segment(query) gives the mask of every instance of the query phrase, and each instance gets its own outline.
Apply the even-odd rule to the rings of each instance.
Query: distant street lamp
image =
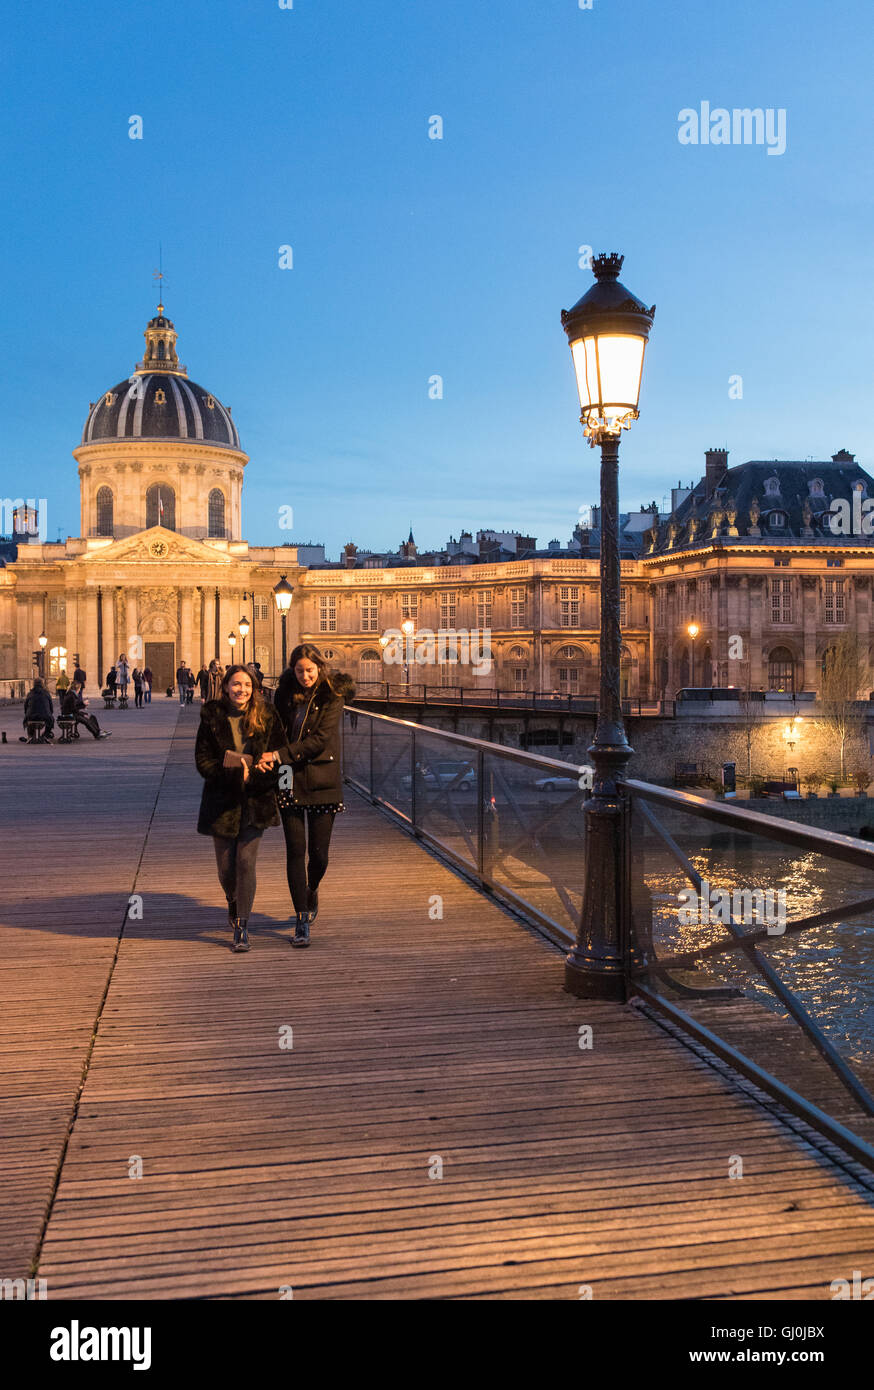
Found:
[[[693,622],[687,626],[687,632],[691,640],[690,646],[691,650],[690,663],[691,667],[690,674],[690,685],[693,689],[695,686],[694,676],[695,672],[694,644],[695,640],[700,630],[697,624]]]
[[[784,728],[783,734],[784,742],[789,750],[793,751],[796,743],[800,736],[800,718],[796,716],[792,719],[791,723],[787,723]]]
[[[231,650],[231,661],[233,665],[234,648],[237,640],[236,635],[233,630],[232,630],[227,639]]]
[[[408,643],[415,630],[415,623],[410,619],[402,621],[401,629],[405,636],[404,647],[404,661],[403,665],[404,679],[404,684],[408,686],[409,680]]]
[[[282,649],[282,670],[285,670],[287,663],[287,635],[286,628],[287,616],[290,609],[293,595],[293,587],[288,583],[284,573],[273,590],[276,605],[281,617]]]
[[[577,942],[565,961],[565,988],[574,995],[625,999],[626,947],[623,896],[628,874],[625,843],[626,809],[616,786],[633,752],[626,738],[621,709],[620,557],[618,515],[618,463],[620,434],[637,417],[644,354],[655,311],[631,294],[618,280],[624,258],[616,253],[594,257],[592,264],[596,284],[561,318],[571,349],[581,408],[581,422],[591,447],[601,447],[600,498],[601,502],[600,561],[601,611],[600,646],[600,695],[595,739],[588,751],[594,767],[593,794],[585,803],[586,859],[582,910]]]
[[[246,640],[250,630],[250,624],[248,619],[243,615],[240,619],[238,625],[242,641],[242,661],[245,666],[246,663]]]
[[[45,668],[45,651],[48,640],[47,636],[43,630],[38,639],[40,650],[39,674],[43,679],[46,673]]]

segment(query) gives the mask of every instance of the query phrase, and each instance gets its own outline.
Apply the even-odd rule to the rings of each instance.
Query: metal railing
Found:
[[[834,1038],[834,1020],[817,1020],[818,987],[806,984],[802,942],[830,928],[847,932],[847,923],[861,922],[857,959],[833,964],[844,996],[849,988],[874,993],[874,844],[635,780],[621,783],[626,830],[621,870],[626,889],[626,979],[628,995],[640,998],[872,1170],[874,1150],[862,1132],[874,1116],[874,1096]],[[558,946],[572,946],[580,923],[585,872],[585,770],[569,763],[351,707],[345,713],[344,766],[347,781],[390,814],[404,828],[433,846],[487,891],[508,903]],[[777,936],[762,928],[746,930],[733,913],[716,934],[703,928],[678,936],[678,883],[688,883],[698,896],[731,865],[742,883],[766,881],[769,873],[792,883],[816,855],[823,868],[816,911],[803,911]],[[822,1077],[804,1060],[804,1084],[780,1079],[772,1051],[796,1066],[803,1066],[786,1037],[781,1013],[791,1019],[848,1098],[853,1112],[849,1122],[821,1108]],[[861,887],[840,881],[839,865],[862,877]],[[774,857],[782,846],[794,856],[788,864]],[[767,1066],[752,1055],[761,1041]],[[745,845],[751,837],[766,842],[766,848]],[[730,962],[727,979],[713,975]],[[823,902],[846,889],[842,901]],[[873,1080],[874,1051],[867,1045]]]
[[[509,710],[534,709],[548,713],[566,712],[596,716],[599,702],[597,694],[565,694],[545,691],[505,690],[495,687],[488,688],[457,685],[448,686],[420,683],[359,682],[357,686],[357,699],[387,703],[408,703],[427,706],[459,705],[473,707],[491,707]],[[635,697],[622,700],[623,713],[629,716],[654,716],[660,714],[673,714],[675,702]]]

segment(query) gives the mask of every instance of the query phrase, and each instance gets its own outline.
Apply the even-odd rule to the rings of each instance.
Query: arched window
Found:
[[[383,663],[381,653],[372,649],[363,651],[359,659],[360,667],[360,679],[362,684],[379,683],[383,678]]]
[[[175,493],[172,487],[161,483],[151,485],[146,491],[146,528],[161,526],[167,529],[175,531]]]
[[[777,647],[770,652],[768,663],[768,670],[769,690],[778,691],[794,694],[795,676],[795,664],[791,651],[785,647]]]
[[[571,644],[567,644],[558,649],[556,655],[557,661],[558,693],[562,695],[577,695],[580,691],[580,669],[583,662],[583,650]]]
[[[158,344],[158,358],[162,361],[165,357],[165,344],[164,340],[160,340]]]
[[[49,674],[56,677],[67,670],[67,649],[62,646],[54,646],[49,649]]]
[[[98,490],[96,500],[97,535],[103,537],[113,537],[113,492],[108,486],[101,486]]]
[[[214,538],[225,538],[225,499],[221,489],[215,488],[210,491],[208,501],[208,536]]]

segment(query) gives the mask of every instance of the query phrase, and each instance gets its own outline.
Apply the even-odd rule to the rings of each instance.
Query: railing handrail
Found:
[[[874,871],[874,846],[846,835],[765,814],[722,801],[713,801],[685,792],[659,786],[634,779],[627,779],[622,783],[632,794],[681,812],[711,820],[748,833],[783,842],[844,861]]]
[[[518,750],[505,745],[458,734],[440,729],[434,729],[416,722],[353,707],[347,707],[347,716],[353,713],[360,717],[382,722],[412,730],[422,735],[433,735],[476,751],[493,752],[517,762],[545,768],[547,772],[563,772],[566,776],[570,770],[579,772],[581,765]]]

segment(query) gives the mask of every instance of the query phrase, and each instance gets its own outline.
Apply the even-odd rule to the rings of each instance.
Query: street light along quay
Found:
[[[687,628],[687,632],[690,638],[690,687],[695,688],[695,640],[698,635],[700,630],[698,625],[692,621]]]
[[[633,295],[617,280],[625,257],[615,253],[594,257],[592,264],[596,282],[572,309],[562,311],[561,320],[571,348],[581,408],[581,422],[591,447],[601,445],[601,507],[600,583],[601,599],[599,712],[593,745],[588,750],[594,769],[592,796],[585,803],[586,862],[581,918],[577,942],[565,961],[565,989],[578,996],[625,999],[622,896],[628,876],[624,835],[626,810],[616,785],[632,754],[623,726],[620,698],[620,562],[618,516],[618,459],[621,430],[637,418],[644,354],[655,311]]]
[[[293,587],[288,583],[284,573],[273,589],[276,605],[281,617],[282,649],[282,670],[285,670],[287,663],[287,634],[286,629],[287,615],[290,609],[293,595]]]
[[[244,614],[240,619],[238,625],[242,641],[242,663],[246,665],[246,640],[250,630],[250,624],[248,619]]]

